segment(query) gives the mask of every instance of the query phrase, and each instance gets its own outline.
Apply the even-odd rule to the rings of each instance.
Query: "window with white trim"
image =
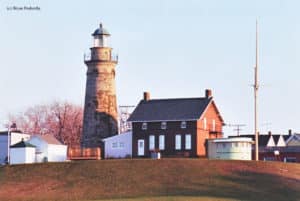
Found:
[[[118,147],[118,143],[117,142],[113,142],[112,144],[112,148],[117,148]]]
[[[175,137],[175,149],[177,150],[181,150],[181,135],[179,134],[178,133]]]
[[[165,148],[165,135],[159,135],[159,150],[164,150]]]
[[[216,129],[216,123],[214,118],[212,121],[212,131],[215,131]]]
[[[167,122],[161,122],[161,129],[166,129],[167,127]]]
[[[149,150],[154,150],[155,148],[155,136],[154,135],[150,135],[149,138]]]
[[[190,150],[191,148],[191,134],[186,134],[185,137],[185,148],[186,150]]]
[[[181,124],[181,128],[184,129],[186,128],[186,121],[182,121]]]
[[[147,130],[147,122],[143,122],[142,125],[142,130]]]
[[[203,127],[205,131],[207,128],[207,121],[205,117],[203,120]]]
[[[119,146],[120,148],[124,148],[125,147],[125,143],[123,142],[119,142]]]

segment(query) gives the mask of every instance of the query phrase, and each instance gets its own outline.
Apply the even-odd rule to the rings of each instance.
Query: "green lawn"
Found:
[[[159,200],[167,201],[196,200],[219,200],[232,201],[237,200],[252,201],[300,201],[300,164],[292,164],[273,162],[235,161],[219,161],[200,159],[175,159],[149,160],[145,159],[135,160],[122,160],[82,161],[64,163],[51,163],[0,167],[0,200],[23,201],[71,201],[94,200],[123,200],[127,201],[142,200],[146,201]]]
[[[212,197],[203,197],[185,196],[165,196],[163,197],[146,197],[148,198],[142,197],[138,198],[126,199],[117,199],[99,200],[94,200],[97,201],[239,201],[241,200],[233,199],[218,198]]]

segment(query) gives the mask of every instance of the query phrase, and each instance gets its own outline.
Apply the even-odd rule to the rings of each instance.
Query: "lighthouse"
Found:
[[[90,53],[84,56],[84,62],[87,66],[87,73],[85,101],[84,107],[83,130],[81,143],[82,147],[99,147],[103,138],[109,137],[118,134],[118,124],[117,119],[118,119],[116,95],[115,78],[115,68],[118,62],[118,57],[112,54],[112,48],[108,45],[110,34],[103,26],[101,22],[99,26],[93,33],[93,44],[90,49]]]

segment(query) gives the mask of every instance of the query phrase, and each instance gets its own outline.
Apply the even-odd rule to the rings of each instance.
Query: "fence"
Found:
[[[71,160],[100,160],[101,158],[101,150],[98,146],[98,148],[68,148],[68,159]]]

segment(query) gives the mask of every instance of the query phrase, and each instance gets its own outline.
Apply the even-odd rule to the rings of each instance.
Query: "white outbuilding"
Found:
[[[132,155],[132,132],[131,131],[124,133],[106,138],[102,140],[104,145],[104,158],[124,158],[131,157]]]
[[[211,159],[215,159],[234,160],[251,160],[252,158],[252,146],[251,146],[253,142],[251,138],[243,137],[238,137],[234,138],[223,138],[208,140],[208,158]]]
[[[0,164],[4,163],[6,162],[8,157],[9,157],[9,147],[23,140],[25,141],[29,139],[30,137],[30,135],[15,131],[1,131],[0,134]]]
[[[48,134],[46,135],[33,135],[28,141],[28,142],[36,147],[36,162],[59,162],[66,161],[67,159],[67,145],[64,145],[55,138],[54,136]]]
[[[33,145],[23,140],[11,146],[10,147],[10,164],[19,164],[34,163],[35,161],[35,155],[36,147]]]

